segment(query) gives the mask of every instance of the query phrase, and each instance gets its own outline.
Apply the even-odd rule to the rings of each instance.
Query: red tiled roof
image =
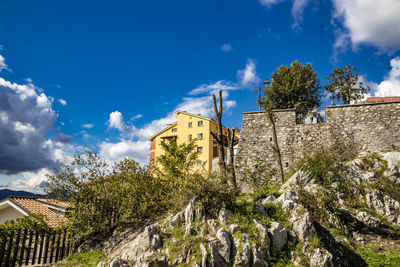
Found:
[[[66,209],[72,208],[72,206],[70,202],[58,200],[57,199],[45,198],[38,198],[36,199],[40,202],[48,203],[47,204],[60,207]]]
[[[55,227],[60,226],[68,222],[68,219],[58,214],[38,201],[37,202],[37,198],[23,197],[16,197],[11,196],[9,199],[26,211],[29,214],[45,215],[44,220],[46,224],[52,227]]]
[[[400,101],[400,96],[391,96],[389,97],[369,97],[367,98],[367,102],[393,102]]]

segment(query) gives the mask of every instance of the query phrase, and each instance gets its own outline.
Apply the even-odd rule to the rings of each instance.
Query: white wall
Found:
[[[0,210],[0,224],[2,224],[8,220],[15,220],[15,219],[24,217],[24,215],[13,207],[11,206],[8,207],[4,209]]]

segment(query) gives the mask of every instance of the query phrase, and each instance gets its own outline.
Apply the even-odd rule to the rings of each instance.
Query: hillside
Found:
[[[0,200],[8,197],[9,196],[16,196],[33,197],[42,197],[45,195],[39,194],[37,194],[25,191],[18,191],[6,189],[0,189]]]
[[[205,213],[200,199],[196,198],[192,199],[185,209],[137,229],[117,229],[108,241],[90,247],[102,250],[113,266],[314,266],[400,266],[400,152],[364,152],[351,161],[339,162],[323,157],[310,159],[281,186],[274,185],[262,193],[238,196],[231,210],[221,207],[218,217]],[[105,261],[97,266],[109,266]]]

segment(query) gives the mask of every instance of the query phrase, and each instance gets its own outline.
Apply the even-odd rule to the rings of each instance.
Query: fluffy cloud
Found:
[[[8,65],[5,63],[5,59],[1,54],[0,57],[0,71],[9,69]]]
[[[260,79],[257,74],[256,71],[256,65],[254,60],[252,59],[248,59],[247,62],[245,69],[237,71],[237,77],[239,82],[241,86],[246,87],[252,86],[253,85],[257,83]]]
[[[276,4],[286,1],[287,0],[259,0],[260,4],[261,4],[269,8],[273,5]]]
[[[142,164],[148,164],[150,157],[150,141],[136,140],[138,141],[126,140],[126,139],[115,143],[107,142],[102,142],[99,147],[99,152],[101,157],[111,162],[117,162],[122,160],[127,157],[132,158]]]
[[[66,100],[62,99],[58,99],[58,101],[61,105],[66,106],[67,104]]]
[[[221,50],[224,52],[228,52],[232,50],[234,48],[229,44],[224,44],[221,46]]]
[[[400,1],[396,0],[386,0],[382,1],[370,0],[332,0],[335,8],[334,16],[336,20],[340,22],[345,30],[340,33],[337,37],[336,48],[340,48],[340,45],[347,45],[350,40],[354,47],[360,44],[365,44],[374,46],[378,48],[383,52],[392,53],[396,51],[400,48],[400,18],[399,14],[400,6]],[[349,39],[349,41],[345,41],[345,39]]]
[[[382,96],[380,97],[389,96],[400,96],[400,57],[395,57],[397,58],[394,58],[390,61],[391,69],[389,73],[382,82],[381,82],[374,88],[374,92],[375,96]]]
[[[210,93],[214,94],[218,92],[220,90],[228,91],[232,90],[236,90],[240,88],[239,87],[233,83],[228,81],[221,80],[214,83],[208,84],[203,84],[192,90],[189,94],[192,95],[197,95],[205,93]]]
[[[0,77],[0,138],[2,147],[0,151],[0,173],[12,174],[24,171],[34,171],[46,167],[54,168],[56,164],[50,156],[45,143],[46,136],[52,128],[58,116],[52,108],[52,99],[43,93],[39,93],[32,84],[25,85],[21,85],[7,81]]]
[[[71,142],[71,141],[73,137],[69,135],[62,133],[55,133],[57,134],[53,134],[53,138],[57,141],[63,143],[67,143]]]

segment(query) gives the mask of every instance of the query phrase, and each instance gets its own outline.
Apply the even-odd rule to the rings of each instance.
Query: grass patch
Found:
[[[364,246],[360,246],[356,248],[356,252],[364,259],[368,266],[375,267],[381,266],[394,267],[400,266],[400,247],[398,247],[394,250],[386,250],[375,245],[366,245]]]
[[[57,266],[62,267],[73,267],[77,266],[86,267],[96,267],[98,263],[106,259],[104,255],[101,251],[93,250],[94,251],[90,251],[77,254],[73,254],[69,256],[62,262],[57,264]]]

